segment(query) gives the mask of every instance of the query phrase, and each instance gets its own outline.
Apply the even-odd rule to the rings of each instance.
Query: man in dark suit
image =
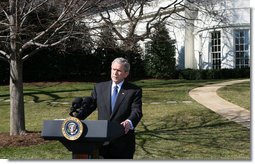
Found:
[[[111,81],[103,82],[96,84],[92,92],[91,96],[93,104],[85,113],[88,115],[93,112],[97,107],[98,111],[98,120],[105,120],[114,121],[120,123],[124,128],[126,134],[114,140],[109,143],[104,144],[100,149],[100,154],[103,158],[108,159],[132,159],[135,151],[135,128],[143,116],[142,111],[142,89],[135,85],[130,83],[126,79],[129,74],[130,65],[126,59],[122,58],[117,58],[112,62],[111,69]]]

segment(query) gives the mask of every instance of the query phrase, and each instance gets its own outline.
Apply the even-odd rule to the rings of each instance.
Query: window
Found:
[[[235,66],[236,68],[240,68],[249,67],[250,63],[249,65],[249,31],[247,30],[236,30],[234,31],[235,43]]]
[[[211,48],[212,64],[212,69],[221,69],[221,35],[220,31],[215,31],[211,33],[211,46],[212,44]]]

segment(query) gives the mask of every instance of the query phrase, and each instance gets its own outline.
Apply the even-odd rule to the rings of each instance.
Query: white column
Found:
[[[185,4],[189,6],[188,7],[192,9],[192,11],[188,10],[190,9],[185,9],[185,17],[187,18],[185,28],[185,36],[184,40],[185,50],[185,69],[190,68],[195,69],[196,67],[194,63],[195,58],[194,51],[194,21],[196,18],[198,13],[194,10],[196,9],[192,7],[190,3],[188,4],[187,4],[188,2]]]

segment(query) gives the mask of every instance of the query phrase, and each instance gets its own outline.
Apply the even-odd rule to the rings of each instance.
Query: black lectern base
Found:
[[[90,156],[90,155],[84,153],[82,154],[72,153],[72,159],[92,159]]]
[[[76,153],[72,152],[72,159],[99,159],[99,154],[97,149],[96,152],[95,150],[92,154],[80,153]]]

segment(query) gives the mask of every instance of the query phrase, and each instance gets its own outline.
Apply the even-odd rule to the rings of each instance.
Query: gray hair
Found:
[[[117,63],[125,65],[124,66],[124,70],[125,72],[129,72],[130,70],[130,64],[129,64],[127,59],[121,57],[114,59],[112,62],[112,64],[116,62]]]

